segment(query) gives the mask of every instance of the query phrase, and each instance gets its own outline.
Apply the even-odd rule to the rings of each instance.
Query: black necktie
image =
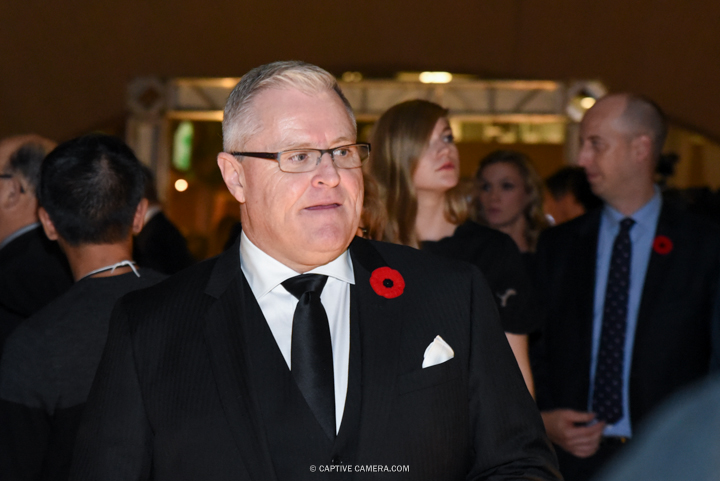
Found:
[[[315,274],[304,274],[286,280],[282,284],[285,289],[299,300],[293,318],[291,349],[291,373],[311,410],[330,439],[334,439],[336,431],[332,345],[327,315],[320,299],[321,293],[327,280],[327,276]]]
[[[625,218],[620,223],[620,231],[614,241],[606,289],[601,334],[594,385],[592,408],[599,420],[614,424],[623,417],[623,371],[624,351],[627,327],[627,315],[630,280],[630,271],[632,248],[629,232],[635,222],[632,218]]]

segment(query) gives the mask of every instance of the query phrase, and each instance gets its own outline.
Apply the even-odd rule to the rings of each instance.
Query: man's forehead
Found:
[[[340,98],[335,91],[329,89],[316,91],[306,91],[295,88],[279,88],[274,87],[265,89],[258,93],[252,103],[253,108],[261,113],[268,110],[272,111],[276,113],[291,112],[295,113],[294,109],[304,109],[309,105],[316,107],[320,106],[347,114],[344,106]]]
[[[341,140],[354,141],[356,134],[354,124],[338,95],[332,90],[308,93],[299,90],[287,89],[267,89],[259,94],[253,105],[256,115],[256,131],[260,136],[268,135],[272,136],[271,142],[280,146],[308,143],[312,144],[320,139],[332,142]]]
[[[620,120],[624,111],[626,103],[625,99],[621,97],[613,97],[611,98],[603,99],[587,112],[581,123],[581,130],[593,130],[601,128],[612,127],[616,129],[620,129]]]

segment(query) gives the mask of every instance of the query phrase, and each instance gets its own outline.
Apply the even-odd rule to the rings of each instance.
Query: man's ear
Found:
[[[49,240],[58,241],[59,236],[51,219],[47,212],[43,207],[38,207],[38,216],[42,224],[44,231]]]
[[[226,185],[228,189],[235,199],[242,204],[245,202],[245,176],[243,163],[227,152],[220,152],[217,158],[217,162]]]
[[[631,143],[631,146],[633,157],[636,161],[644,161],[652,158],[652,140],[649,135],[643,134],[634,138]]]
[[[133,235],[139,234],[144,226],[145,218],[149,203],[147,199],[143,198],[138,205],[133,219],[132,230]]]

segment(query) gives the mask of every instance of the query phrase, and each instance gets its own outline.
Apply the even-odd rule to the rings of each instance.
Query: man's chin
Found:
[[[319,233],[306,239],[301,248],[296,250],[298,257],[304,257],[309,260],[315,265],[323,265],[335,259],[347,249],[354,236],[354,232],[350,234],[344,232],[336,235],[327,235],[327,233]]]

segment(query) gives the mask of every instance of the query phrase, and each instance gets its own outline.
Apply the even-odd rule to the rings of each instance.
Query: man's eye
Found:
[[[449,134],[444,136],[443,137],[443,142],[448,143],[454,143],[454,136],[453,134]]]
[[[310,157],[310,153],[302,151],[303,152],[293,152],[287,159],[287,161],[294,163],[302,163],[307,161]]]
[[[346,148],[340,148],[342,149],[337,149],[333,151],[333,156],[336,157],[346,157],[350,155],[350,150]]]

